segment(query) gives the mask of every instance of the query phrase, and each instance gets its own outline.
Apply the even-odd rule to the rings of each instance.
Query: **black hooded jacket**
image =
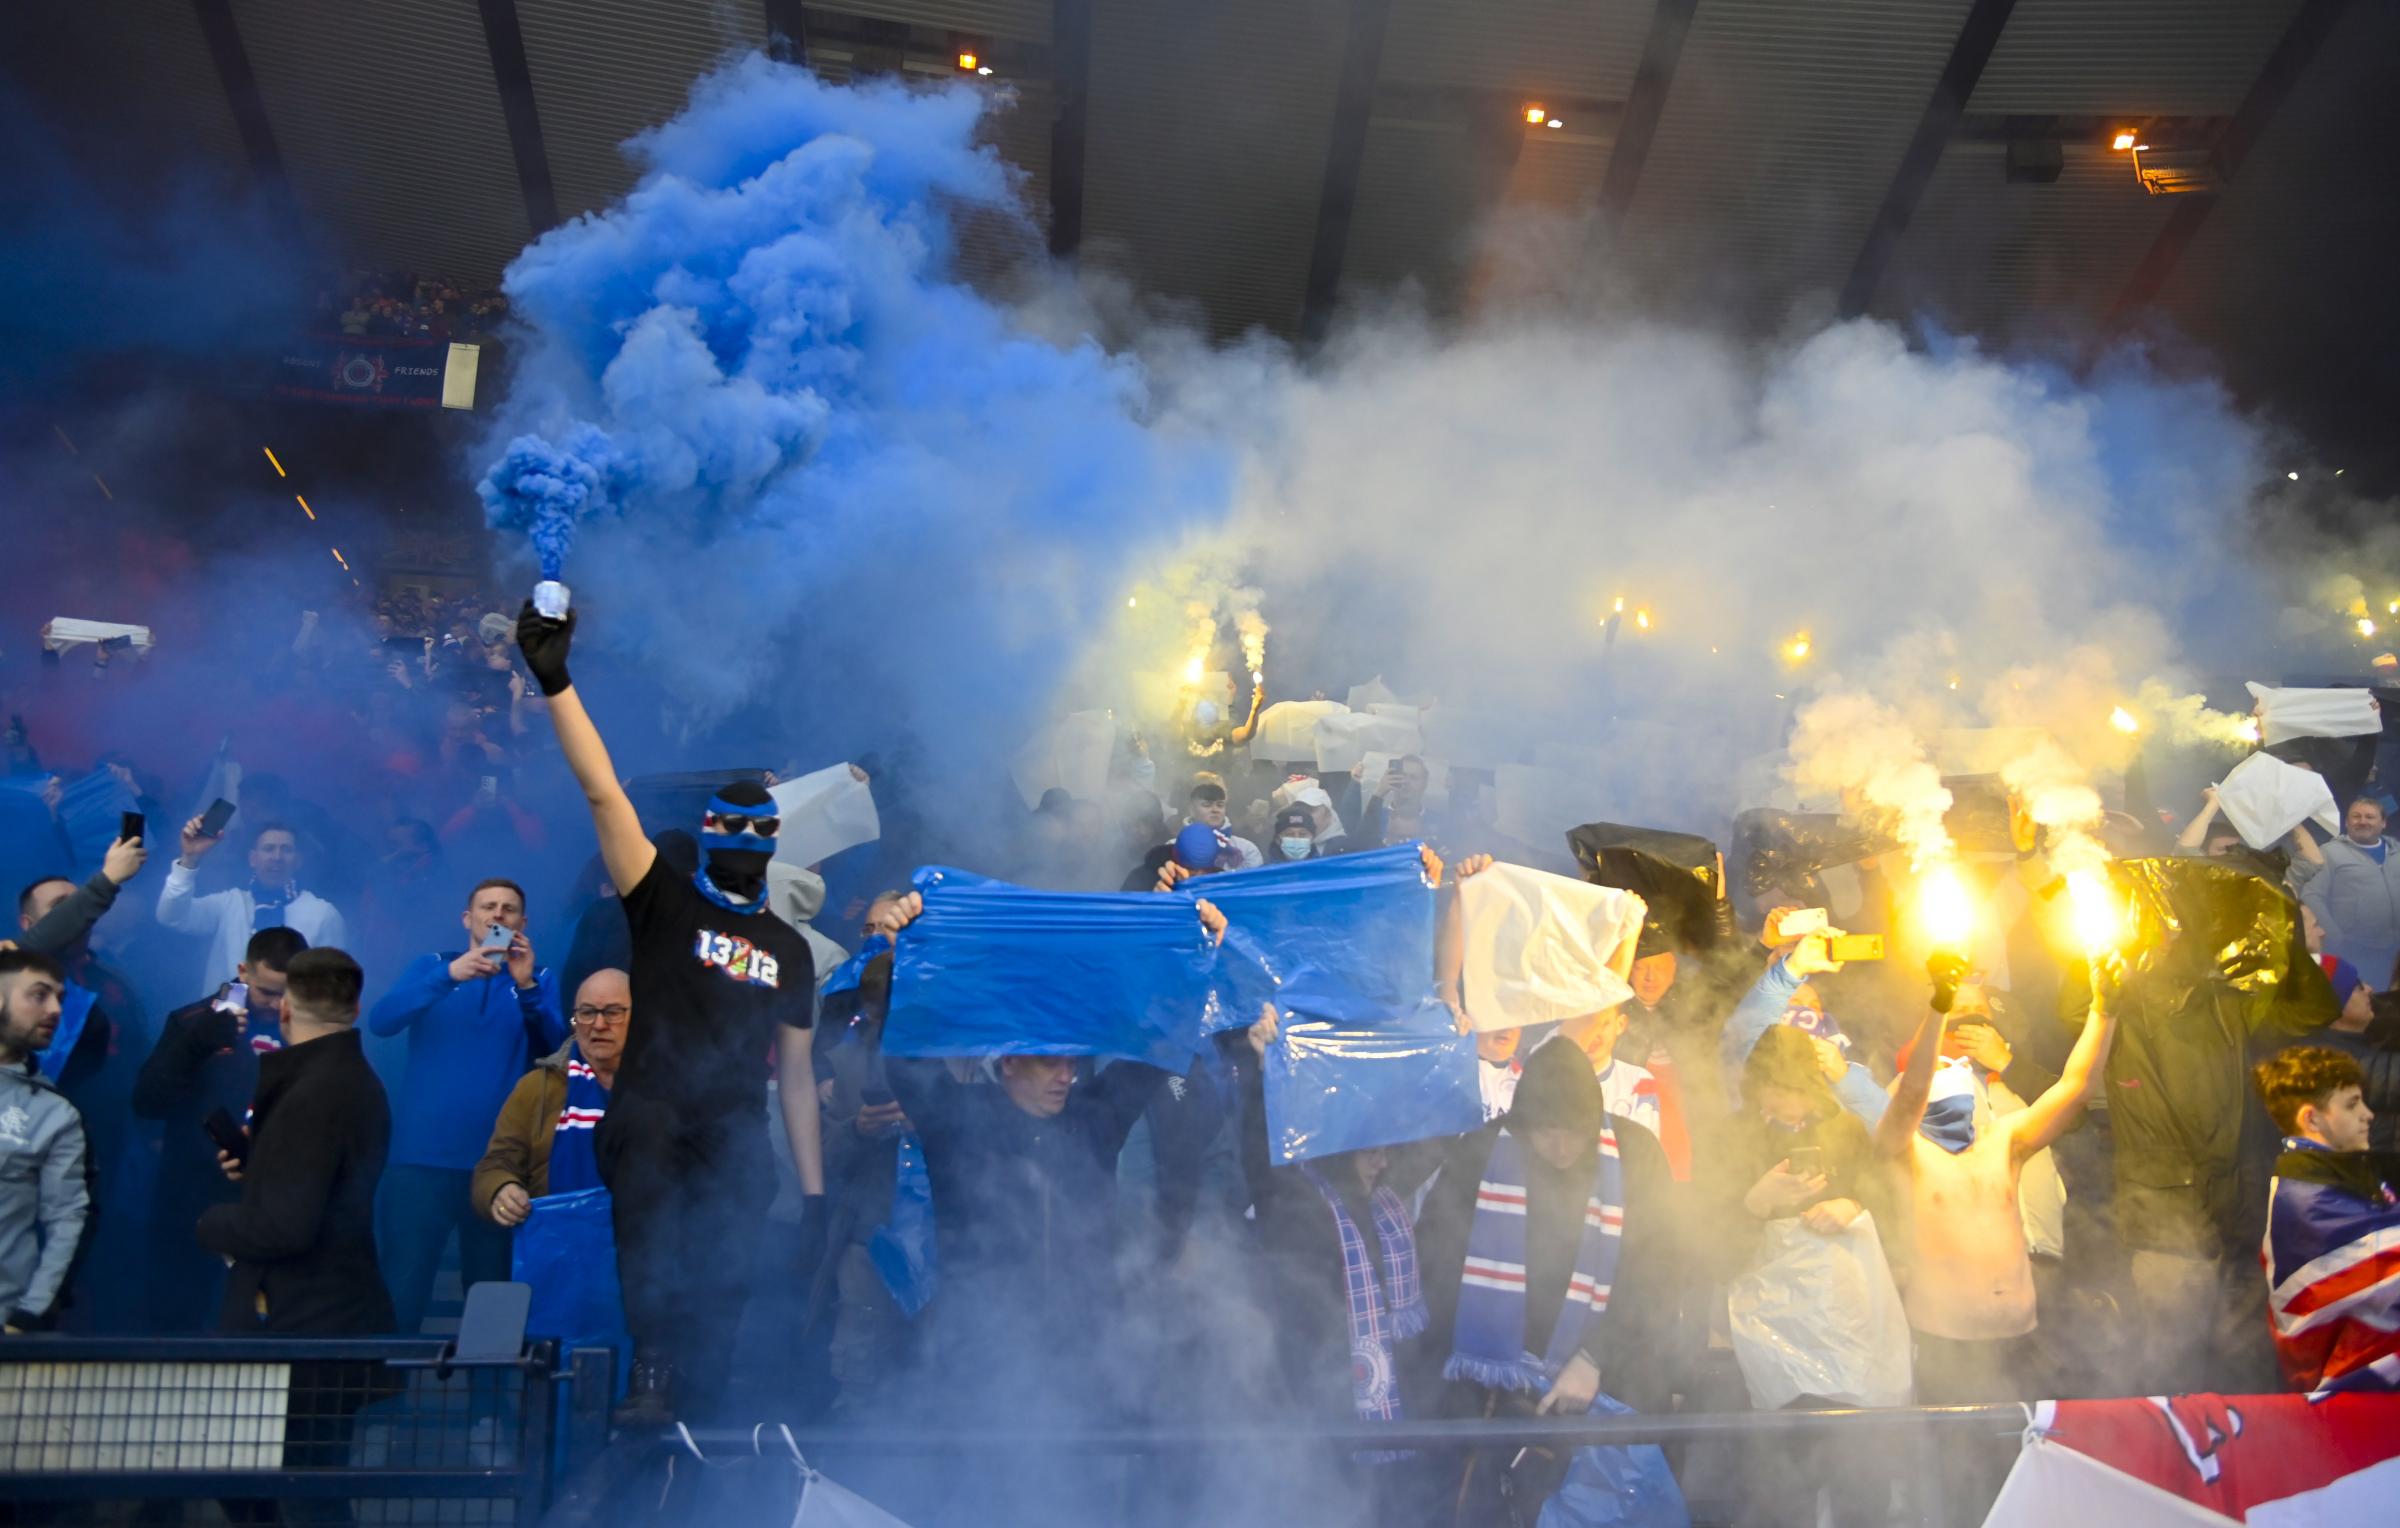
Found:
[[[942,1062],[886,1056],[884,1064],[893,1091],[920,1138],[930,1183],[941,1281],[936,1303],[947,1331],[967,1341],[1064,1338],[1077,1348],[1106,1345],[1109,1320],[1117,1303],[1115,1185],[1118,1154],[1165,1072],[1147,1065],[1119,1060],[1073,1086],[1061,1114],[1043,1119],[1020,1109],[1000,1086],[957,1082]]]

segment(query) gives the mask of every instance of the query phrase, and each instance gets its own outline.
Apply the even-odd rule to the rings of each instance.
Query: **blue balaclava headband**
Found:
[[[732,910],[753,911],[764,905],[766,868],[776,849],[777,809],[767,789],[753,781],[741,780],[724,785],[706,805],[700,838],[704,862],[694,881],[705,896]]]

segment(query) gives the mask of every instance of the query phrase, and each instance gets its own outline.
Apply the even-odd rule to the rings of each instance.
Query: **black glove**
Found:
[[[526,665],[546,697],[554,697],[571,685],[566,664],[576,621],[576,611],[571,608],[563,621],[554,621],[539,615],[529,598],[522,606],[516,628],[517,642]]]
[[[1942,952],[1931,957],[1928,962],[1928,971],[1933,983],[1931,1006],[1935,1012],[1947,1015],[1953,1006],[1958,988],[1969,973],[1969,963],[1964,957],[1954,953]]]
[[[823,1193],[803,1196],[803,1212],[798,1235],[799,1246],[796,1271],[800,1282],[804,1285],[814,1280],[827,1254],[829,1234],[829,1212],[827,1198]]]

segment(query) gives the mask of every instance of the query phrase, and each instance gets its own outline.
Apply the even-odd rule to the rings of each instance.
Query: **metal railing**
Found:
[[[255,1515],[274,1502],[353,1503],[358,1521],[529,1525],[541,1515],[556,1475],[560,1381],[585,1378],[581,1352],[575,1370],[561,1372],[556,1341],[527,1342],[515,1356],[461,1361],[441,1339],[146,1339],[27,1336],[0,1343],[0,1491],[14,1502],[92,1503],[175,1500],[235,1504]],[[606,1405],[606,1364],[588,1382]]]
[[[1007,1455],[1244,1462],[1309,1450],[1336,1456],[1402,1451],[1429,1453],[1660,1444],[1674,1457],[1700,1445],[1790,1444],[1796,1451],[1837,1444],[1866,1447],[1886,1465],[1885,1478],[1902,1482],[1906,1521],[1948,1528],[1963,1510],[1979,1521],[1985,1502],[1962,1493],[1955,1468],[1962,1450],[1993,1447],[2021,1435],[2030,1423],[2027,1405],[2004,1403],[1983,1405],[1642,1415],[1533,1416],[1370,1422],[1348,1420],[1173,1424],[1153,1427],[1101,1426],[1056,1430],[1006,1426],[933,1429],[758,1426],[665,1431],[649,1441],[661,1452],[678,1453],[695,1446],[705,1458],[730,1460],[792,1448],[837,1480],[846,1468],[902,1460],[956,1462],[972,1474],[980,1457]],[[1115,1507],[1091,1520],[1133,1523],[1177,1522],[1172,1503],[1145,1499],[1145,1488],[1157,1495],[1153,1473],[1138,1467],[1120,1474]],[[1685,1479],[1683,1488],[1697,1510],[1711,1482]],[[1168,1477],[1189,1485],[1193,1474]]]

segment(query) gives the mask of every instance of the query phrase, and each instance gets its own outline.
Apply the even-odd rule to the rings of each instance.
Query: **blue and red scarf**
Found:
[[[609,1094],[577,1049],[570,1049],[566,1065],[568,1090],[552,1138],[547,1181],[549,1195],[570,1193],[603,1186],[597,1167],[594,1140],[596,1129],[606,1110]]]
[[[1355,1413],[1360,1419],[1394,1421],[1404,1416],[1394,1356],[1395,1344],[1424,1332],[1430,1319],[1422,1293],[1413,1232],[1405,1204],[1390,1187],[1375,1187],[1370,1198],[1380,1254],[1381,1275],[1362,1233],[1337,1192],[1310,1164],[1302,1163],[1301,1171],[1319,1192],[1334,1218],[1344,1262]]]
[[[1589,1320],[1607,1309],[1624,1227],[1622,1168],[1613,1127],[1603,1126],[1598,1139],[1598,1160],[1573,1273],[1545,1352],[1537,1356],[1526,1348],[1526,1257],[1528,1198],[1523,1147],[1505,1128],[1496,1138],[1478,1192],[1458,1301],[1452,1352],[1443,1375],[1496,1389],[1544,1393],[1581,1345]]]

